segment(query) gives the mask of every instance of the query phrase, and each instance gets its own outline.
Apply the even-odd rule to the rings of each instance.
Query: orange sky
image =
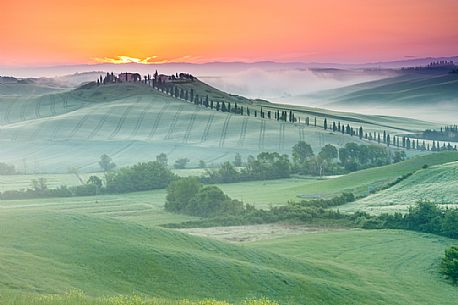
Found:
[[[181,61],[197,62],[243,60],[362,62],[379,60],[403,59],[409,56],[437,56],[458,55],[458,0],[319,0],[315,1],[299,0],[232,0],[228,1],[206,0],[165,0],[161,1],[127,0],[60,1],[48,0],[0,0],[0,65],[39,65],[89,63],[117,57],[122,55],[150,62]]]

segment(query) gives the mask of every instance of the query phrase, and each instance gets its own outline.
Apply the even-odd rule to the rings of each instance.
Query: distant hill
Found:
[[[407,58],[399,60],[358,63],[350,64],[345,63],[325,62],[279,62],[269,61],[247,62],[216,62],[198,63],[176,62],[157,64],[143,64],[133,63],[119,64],[103,63],[72,65],[67,65],[36,67],[12,67],[6,66],[0,67],[2,73],[19,77],[36,77],[45,76],[49,77],[66,75],[70,73],[81,73],[89,71],[113,71],[118,73],[128,71],[136,71],[143,74],[153,73],[157,68],[165,73],[173,73],[177,71],[185,71],[199,76],[220,75],[223,73],[234,73],[251,69],[274,70],[290,70],[315,68],[360,69],[372,68],[381,69],[398,69],[404,67],[428,65],[431,62],[444,60],[458,62],[458,56],[447,56],[445,57]]]
[[[444,103],[458,106],[458,74],[446,73],[448,74],[412,73],[400,76],[366,83],[328,92],[328,94],[334,93],[334,96],[330,95],[331,99],[330,105],[366,105],[371,104],[392,106],[417,106],[422,105],[433,106]]]

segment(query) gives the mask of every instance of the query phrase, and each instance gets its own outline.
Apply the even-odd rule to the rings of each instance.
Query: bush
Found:
[[[441,265],[441,272],[455,283],[457,283],[458,281],[458,246],[453,246],[450,248],[445,250],[445,254],[442,260]]]
[[[0,162],[0,175],[12,175],[16,174],[16,171],[14,165],[10,165],[2,162]]]
[[[148,162],[142,162],[130,167],[124,167],[114,172],[106,173],[106,188],[108,193],[121,193],[159,189],[167,187],[171,181],[177,178],[169,169],[162,164],[156,161],[152,161]]]
[[[203,186],[196,177],[188,177],[186,178],[181,178],[173,182],[168,186],[165,207],[166,210],[173,212],[183,213],[194,216],[207,217],[212,217],[220,215],[234,215],[242,213],[244,211],[244,207],[243,203],[237,200],[233,200],[226,195],[216,186]]]
[[[175,161],[174,168],[177,169],[182,169],[186,168],[187,163],[188,165],[189,159],[185,158],[180,158],[182,159],[178,159]]]

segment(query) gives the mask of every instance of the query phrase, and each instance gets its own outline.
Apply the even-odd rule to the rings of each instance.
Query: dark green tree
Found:
[[[112,170],[116,167],[116,165],[108,155],[104,154],[100,157],[99,165],[104,172],[108,172]]]
[[[307,144],[305,141],[301,141],[294,145],[292,149],[292,153],[293,159],[296,164],[301,164],[308,160],[309,159],[314,156],[314,154],[311,145]]]

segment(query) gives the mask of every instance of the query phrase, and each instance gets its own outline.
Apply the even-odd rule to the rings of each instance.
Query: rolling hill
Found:
[[[9,295],[62,293],[71,288],[84,291],[91,296],[130,294],[134,292],[144,295],[172,299],[192,299],[213,298],[232,301],[265,296],[285,304],[328,304],[337,301],[341,304],[421,304],[425,297],[439,304],[452,304],[457,295],[457,291],[437,275],[433,266],[443,249],[451,244],[450,240],[429,235],[397,231],[349,231],[338,233],[303,235],[294,239],[275,240],[242,246],[228,244],[155,227],[147,227],[134,223],[111,219],[101,216],[78,213],[63,210],[59,212],[28,208],[4,207],[0,216],[1,229],[0,262],[0,295],[5,296]],[[419,262],[417,252],[429,249]]]
[[[166,153],[171,161],[185,157],[189,158],[193,167],[202,159],[209,165],[232,159],[237,152],[246,157],[264,151],[276,151],[288,154],[292,146],[300,140],[306,140],[316,151],[328,143],[341,146],[348,142],[364,142],[353,137],[325,131],[321,128],[300,124],[282,123],[270,120],[214,111],[172,97],[141,84],[115,84],[37,95],[19,95],[1,94],[0,99],[0,135],[3,148],[0,152],[0,161],[14,164],[18,170],[24,173],[43,172],[63,172],[75,167],[84,172],[99,170],[97,162],[101,154],[109,154],[119,166],[145,160],[153,160],[158,153]],[[378,117],[336,114],[294,108],[301,115],[317,116],[317,126],[322,126],[325,117],[358,126],[363,126],[367,131],[384,129],[393,134],[422,129],[422,123],[398,118]],[[198,81],[193,85],[196,92],[203,95],[208,94],[212,99],[236,102],[253,107],[283,107],[277,105],[230,95]]]
[[[348,211],[364,210],[370,213],[377,214],[384,212],[394,212],[407,211],[409,206],[413,206],[419,201],[430,201],[445,206],[453,207],[458,207],[458,162],[455,161],[426,168],[418,171],[408,178],[390,188],[364,198],[352,203],[343,206],[341,210]]]
[[[408,74],[392,78],[375,81],[365,84],[353,86],[346,89],[347,93],[336,96],[330,105],[349,105],[370,104],[390,106],[417,106],[426,105],[430,106],[442,103],[449,103],[456,106],[458,103],[458,74],[409,73]]]

